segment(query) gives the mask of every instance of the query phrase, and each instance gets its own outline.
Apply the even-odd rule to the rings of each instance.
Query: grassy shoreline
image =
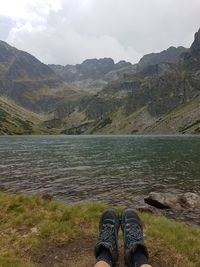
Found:
[[[0,266],[4,267],[39,266],[60,266],[73,267],[77,266],[88,267],[94,263],[93,254],[93,249],[98,231],[98,220],[105,206],[104,204],[96,203],[92,203],[85,205],[67,205],[58,201],[50,201],[43,199],[39,196],[31,196],[19,194],[12,194],[0,192]],[[151,261],[153,266],[188,267],[195,267],[200,266],[200,228],[190,225],[173,221],[161,216],[157,216],[145,213],[139,213],[144,223],[145,240],[149,249]],[[123,245],[121,233],[120,234],[120,253],[123,254]],[[122,207],[117,207],[118,211],[122,212]],[[80,252],[82,256],[81,263],[79,256]],[[121,261],[119,266],[124,266]]]

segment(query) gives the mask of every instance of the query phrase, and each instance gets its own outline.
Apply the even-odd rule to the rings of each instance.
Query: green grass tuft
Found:
[[[48,252],[50,248],[54,250],[69,242],[81,237],[86,246],[90,237],[96,237],[98,230],[98,225],[100,216],[106,205],[98,203],[92,203],[81,205],[69,205],[56,201],[48,201],[43,199],[39,196],[29,196],[18,194],[10,194],[0,192],[0,266],[12,266],[17,267],[28,266],[35,266],[35,255],[39,256],[43,254],[45,250],[50,257],[51,252]],[[183,223],[179,223],[161,216],[157,216],[145,213],[141,213],[140,215],[144,223],[145,238],[150,254],[153,266],[188,267],[195,267],[200,266],[200,228]],[[78,259],[75,255],[70,265],[64,265],[64,262],[68,259],[63,259],[63,264],[58,266],[78,266]],[[82,262],[91,262],[91,258],[86,255]],[[116,206],[119,213],[123,212],[123,206]],[[77,246],[81,246],[78,242]],[[81,247],[76,249],[83,249]]]

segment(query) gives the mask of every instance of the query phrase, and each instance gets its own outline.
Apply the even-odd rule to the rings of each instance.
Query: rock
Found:
[[[150,205],[160,209],[168,209],[172,208],[177,207],[178,201],[178,197],[170,193],[159,193],[153,192],[149,194],[149,196],[144,199],[144,202]]]
[[[133,66],[130,62],[122,61],[119,62],[115,64],[114,60],[111,58],[102,58],[98,59],[94,58],[95,59],[87,59],[80,64],[72,65],[68,65],[64,66],[52,64],[48,66],[56,73],[66,81],[69,82],[89,80],[94,81],[101,80],[105,81],[106,79],[106,75],[110,73],[115,74],[118,78],[118,71],[123,71],[124,68],[128,68]]]
[[[33,227],[32,229],[31,227],[31,233],[38,233],[38,231],[37,227]]]
[[[137,65],[137,71],[141,71],[146,68],[146,67],[164,63],[175,63],[179,58],[181,54],[188,51],[188,49],[180,46],[181,47],[169,47],[168,49],[158,53],[152,53],[145,55],[142,57]]]
[[[178,200],[180,205],[181,205],[181,207],[188,209],[200,209],[200,196],[194,193],[189,192],[187,193],[186,193],[180,196]]]
[[[144,199],[145,203],[146,203],[154,207],[161,209],[200,209],[200,196],[194,193],[188,192],[189,193],[180,194],[176,195],[171,193],[159,193],[153,192],[149,194],[149,196]]]
[[[184,61],[186,65],[190,70],[194,71],[198,71],[200,68],[200,28],[199,31],[195,34],[195,38],[193,43],[192,44],[189,51],[187,52],[183,55]]]

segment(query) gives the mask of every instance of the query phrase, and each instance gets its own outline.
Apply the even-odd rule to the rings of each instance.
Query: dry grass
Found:
[[[55,201],[47,201],[38,196],[29,196],[0,193],[0,266],[4,267],[39,266],[58,266],[77,267],[75,266],[88,267],[94,264],[93,249],[98,231],[98,220],[105,206],[106,205],[93,203],[86,205],[68,205]],[[141,216],[144,222],[145,239],[149,249],[151,261],[154,267],[158,266],[165,267],[196,267],[200,266],[200,229],[194,226],[178,223],[162,217],[143,213]],[[119,238],[121,260],[118,266],[123,267],[123,245],[121,232]],[[123,207],[117,207],[119,213]]]

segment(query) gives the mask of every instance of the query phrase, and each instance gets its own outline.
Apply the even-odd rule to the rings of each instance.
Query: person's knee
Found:
[[[110,265],[103,261],[98,261],[100,262],[96,263],[94,267],[110,267]]]

